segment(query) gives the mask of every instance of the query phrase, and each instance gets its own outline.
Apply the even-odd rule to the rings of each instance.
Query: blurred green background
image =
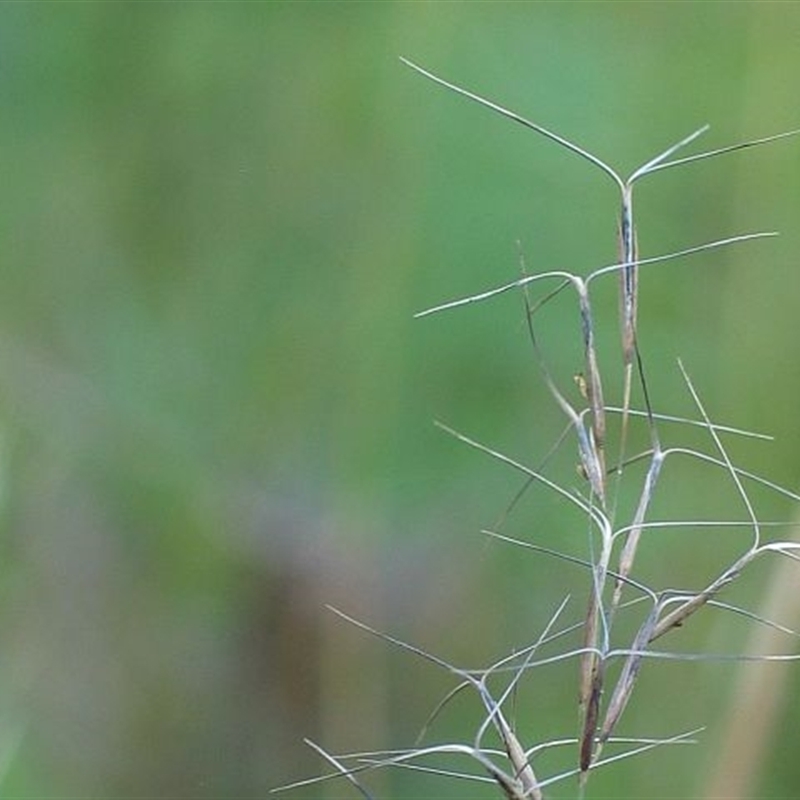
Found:
[[[527,463],[537,464],[564,426],[534,367],[518,296],[415,322],[414,311],[515,278],[520,246],[532,272],[557,267],[583,272],[615,260],[617,197],[611,181],[552,144],[428,83],[397,60],[402,54],[573,139],[626,173],[707,121],[704,149],[800,126],[800,5],[792,3],[19,3],[0,6],[0,157],[3,173],[0,302],[0,654],[0,784],[4,797],[265,797],[270,788],[326,769],[301,740],[306,735],[334,752],[408,746],[450,682],[434,668],[348,627],[324,609],[327,602],[464,666],[482,666],[535,639],[566,592],[575,592],[568,618],[579,618],[587,589],[583,572],[483,538],[520,486],[519,477],[432,427],[438,418]],[[722,422],[778,435],[774,445],[731,443],[745,465],[793,488],[800,484],[797,333],[800,184],[800,141],[791,140],[645,179],[636,193],[641,253],[653,255],[741,232],[779,229],[781,238],[700,256],[641,273],[640,336],[657,410],[691,413],[674,359],[683,357],[711,413]],[[706,724],[699,746],[663,750],[610,768],[590,782],[590,797],[703,796],[722,760],[738,665],[649,663],[619,733],[664,736]],[[641,575],[656,585],[700,587],[749,534],[672,533],[642,554]],[[576,733],[576,667],[538,671],[520,694],[516,716],[528,742]],[[754,794],[789,797],[800,783],[795,731],[799,677],[790,676]],[[584,523],[553,496],[536,488],[507,528],[509,533],[585,556]],[[742,518],[705,470],[668,470],[655,517]],[[565,295],[542,311],[538,333],[558,380],[567,387],[581,363],[575,304]],[[380,798],[497,797],[496,790],[424,776],[384,772],[373,785]],[[733,653],[746,645],[748,625],[709,611],[668,647]],[[596,285],[602,360],[619,376],[615,281]],[[476,712],[465,700],[443,716],[430,741],[472,738]],[[764,562],[732,596],[757,606],[775,563]],[[355,797],[343,782],[294,792],[290,797]],[[789,504],[764,494],[758,510],[772,520],[791,516]],[[572,752],[541,762],[545,775],[573,764]],[[575,466],[570,445],[552,467],[563,479]],[[573,782],[553,787],[551,797],[575,796]],[[608,381],[609,402],[619,402],[619,383]]]

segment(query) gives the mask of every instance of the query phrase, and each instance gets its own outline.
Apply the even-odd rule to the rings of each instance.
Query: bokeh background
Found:
[[[583,272],[615,260],[617,194],[608,178],[546,141],[428,83],[399,62],[402,54],[575,140],[625,172],[708,121],[704,148],[799,127],[800,6],[793,3],[19,3],[0,6],[0,160],[2,164],[0,308],[0,780],[3,797],[265,797],[271,787],[326,770],[303,736],[335,752],[408,746],[450,683],[438,670],[357,631],[325,611],[326,602],[464,666],[483,666],[536,638],[567,591],[574,594],[566,616],[577,619],[586,598],[582,571],[482,537],[479,530],[496,524],[520,485],[520,477],[434,428],[440,419],[529,464],[537,464],[564,426],[534,366],[518,296],[420,321],[411,314],[431,304],[512,280],[522,250],[530,271],[561,267]],[[774,444],[729,442],[744,465],[792,488],[800,485],[798,306],[800,299],[800,139],[648,177],[635,196],[643,256],[742,232],[779,229],[779,237],[642,272],[640,334],[655,404],[661,412],[692,413],[675,361],[681,355],[715,419],[778,436]],[[664,749],[597,773],[591,797],[711,796],[715,780],[733,773],[725,735],[750,724],[730,716],[743,700],[738,663],[649,663],[619,733],[662,737],[705,724],[698,746]],[[750,535],[693,531],[653,535],[643,546],[639,576],[657,586],[700,587]],[[741,796],[797,796],[798,674],[771,665],[764,674],[778,692],[779,712],[753,744],[755,781]],[[527,742],[575,735],[576,667],[537,671],[519,693],[516,719]],[[688,462],[667,471],[655,518],[740,519],[744,512],[722,480]],[[555,497],[537,488],[504,528],[513,535],[585,555],[585,525]],[[543,309],[537,328],[555,376],[568,389],[581,360],[575,304],[565,295]],[[739,652],[748,647],[751,625],[708,611],[668,643],[676,651]],[[381,798],[497,797],[496,789],[407,773],[382,773],[371,786]],[[610,402],[620,401],[615,283],[597,284],[597,322]],[[431,730],[429,741],[471,740],[478,711],[465,700],[454,703]],[[730,597],[761,609],[778,562],[763,562]],[[791,519],[790,503],[767,493],[756,497],[764,519]],[[352,788],[341,782],[297,790],[288,797],[351,797]],[[577,487],[571,443],[553,460],[554,475]],[[575,754],[562,751],[540,762],[545,775],[570,766]],[[792,625],[797,593],[776,614]],[[575,796],[570,782],[553,787],[551,797]]]

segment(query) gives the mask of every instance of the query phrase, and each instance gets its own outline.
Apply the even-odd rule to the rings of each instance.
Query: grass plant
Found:
[[[426,721],[418,741],[405,749],[332,754],[317,743],[308,742],[332,768],[327,774],[280,788],[286,790],[344,778],[364,798],[372,798],[367,781],[374,771],[389,768],[416,770],[496,787],[498,795],[513,800],[542,800],[553,785],[572,780],[583,797],[594,772],[659,747],[684,747],[697,741],[700,730],[681,730],[663,738],[644,731],[635,736],[618,736],[618,724],[635,695],[639,675],[651,660],[796,660],[796,632],[740,604],[730,595],[737,578],[757,560],[774,556],[800,561],[800,545],[793,537],[779,538],[784,523],[763,521],[758,506],[759,492],[767,491],[797,503],[799,495],[734,463],[728,442],[733,437],[770,438],[714,421],[688,369],[679,360],[678,369],[695,414],[689,417],[659,412],[648,388],[647,371],[667,368],[643,358],[638,333],[638,297],[641,270],[672,269],[692,258],[709,257],[724,247],[756,246],[775,232],[734,233],[723,239],[689,244],[678,242],[672,252],[641,258],[638,252],[633,197],[634,186],[647,176],[796,136],[795,130],[678,157],[709,128],[694,130],[625,177],[594,154],[548,129],[403,59],[407,66],[438,85],[527,128],[586,161],[613,181],[620,193],[618,261],[582,273],[556,265],[531,273],[521,256],[520,274],[503,284],[431,306],[415,315],[420,318],[447,313],[511,292],[520,294],[531,349],[543,385],[565,418],[565,427],[547,454],[533,467],[440,422],[440,429],[525,478],[522,492],[535,483],[581,514],[587,525],[574,535],[586,543],[583,556],[542,546],[532,530],[523,538],[506,534],[502,525],[483,531],[489,538],[581,570],[585,576],[585,605],[571,597],[551,598],[553,614],[528,645],[480,669],[466,669],[334,609],[330,610],[351,625],[450,674],[454,684]],[[656,582],[636,576],[637,555],[641,546],[658,548],[658,531],[749,530],[749,542],[697,589],[675,588],[668,573]],[[578,663],[578,724],[574,732],[544,732],[537,741],[523,740],[512,711],[514,697],[524,682],[535,695],[536,673],[547,665]],[[700,612],[735,614],[788,639],[787,653],[719,654],[670,649],[670,634],[691,624]],[[731,517],[708,520],[682,516],[677,508],[665,519],[654,518],[653,507],[663,474],[690,461],[729,483]],[[543,344],[547,337],[537,324],[539,310],[562,291],[573,292],[580,322],[575,332],[583,355],[582,371],[574,377],[578,388],[559,385],[549,368]],[[482,710],[479,724],[459,741],[427,743],[427,735],[445,707],[464,692],[472,694]],[[596,344],[598,325],[606,325],[617,315],[621,335],[619,363],[609,368],[601,362]],[[616,315],[594,307],[594,285],[616,278],[619,282],[619,306]],[[577,454],[577,478],[550,469],[550,455],[571,440]],[[571,767],[549,773],[539,766],[543,752],[555,750],[571,751]],[[674,431],[702,431],[704,446],[686,446]],[[629,453],[629,426],[638,425],[645,448]],[[616,380],[621,403],[607,403],[607,386]],[[624,488],[633,503],[619,502]],[[503,520],[511,514],[521,493],[511,503]],[[633,405],[634,387],[642,405]],[[570,644],[579,631],[580,646]]]

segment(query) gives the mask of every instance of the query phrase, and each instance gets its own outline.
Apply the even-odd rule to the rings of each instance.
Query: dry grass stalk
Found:
[[[722,437],[758,435],[713,423],[683,363],[678,364],[699,419],[688,419],[655,413],[650,402],[636,328],[640,269],[671,264],[680,259],[777,235],[771,232],[741,234],[645,258],[638,253],[633,201],[633,185],[647,175],[771,142],[800,133],[795,130],[678,158],[672,157],[708,130],[704,125],[624,177],[594,154],[548,129],[403,59],[408,66],[436,83],[526,127],[584,159],[612,180],[620,191],[619,261],[596,269],[585,276],[559,268],[529,275],[522,262],[522,276],[500,286],[437,305],[416,314],[423,317],[489,300],[508,291],[522,290],[531,344],[543,382],[574,433],[581,470],[589,486],[586,494],[544,473],[548,455],[536,470],[446,425],[438,425],[460,441],[526,476],[526,486],[536,482],[582,512],[600,546],[592,548],[591,558],[584,560],[489,530],[487,535],[582,568],[590,576],[586,610],[579,620],[557,629],[568,602],[562,602],[535,643],[483,670],[465,670],[336,611],[350,623],[447,671],[459,681],[436,708],[430,721],[463,690],[473,690],[485,713],[473,741],[408,749],[389,753],[361,753],[334,757],[312,744],[364,797],[370,797],[358,778],[372,770],[391,766],[422,770],[470,781],[493,781],[508,800],[543,800],[545,787],[577,775],[582,792],[591,771],[661,745],[687,743],[694,732],[663,739],[648,737],[615,740],[615,730],[632,697],[639,672],[648,658],[680,660],[710,658],[709,654],[656,651],[652,645],[707,606],[745,615],[758,624],[780,628],[767,620],[718,598],[757,557],[774,552],[800,561],[800,545],[795,541],[768,540],[746,486],[752,482],[798,502],[800,497],[733,464]],[[751,545],[699,591],[678,592],[644,585],[633,578],[637,551],[644,533],[663,527],[746,526],[752,531]],[[575,659],[580,663],[579,700],[581,720],[577,736],[552,738],[525,749],[503,709],[521,681],[541,666]],[[650,512],[660,476],[669,464],[687,457],[727,475],[745,512],[745,521],[649,520]],[[576,378],[587,408],[575,408],[552,379],[534,329],[535,314],[554,296],[569,286],[574,290],[579,314],[584,373]],[[604,398],[603,371],[598,359],[592,292],[594,281],[616,273],[620,286],[619,315],[623,375],[621,406],[608,406]],[[624,466],[637,461],[647,463],[633,516],[628,524],[616,525],[615,510]],[[714,448],[714,454],[678,446],[663,446],[658,428],[662,424],[704,428]],[[574,746],[577,756],[574,769],[544,778],[533,769],[533,756],[549,748]],[[625,647],[613,646],[615,615],[633,611],[646,608],[633,640]],[[629,457],[626,452],[629,420],[645,420],[651,442],[648,451]],[[482,773],[423,766],[425,759],[441,754],[466,756]],[[581,628],[582,647],[540,657],[541,648]],[[621,416],[612,469],[607,468],[607,415]],[[606,690],[607,665],[616,658],[623,663],[613,691]],[[489,691],[488,680],[504,674],[512,676],[498,697]],[[534,304],[528,292],[554,280],[557,286]],[[645,408],[630,405],[635,369]],[[627,749],[613,756],[602,757],[603,748],[612,742]],[[492,730],[501,747],[491,748],[484,739]],[[614,495],[610,496],[608,476],[616,472]],[[625,590],[636,593],[636,600],[624,600]],[[763,660],[794,658],[764,654]],[[292,785],[305,786],[330,776]]]

